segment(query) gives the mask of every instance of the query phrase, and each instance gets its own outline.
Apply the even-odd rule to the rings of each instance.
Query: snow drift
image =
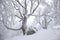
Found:
[[[60,30],[56,29],[58,30],[52,29],[54,30],[50,29],[46,29],[48,30],[42,29],[36,33],[32,35],[28,35],[27,37],[27,35],[23,36],[17,36],[10,38],[4,40],[60,40],[59,36],[60,38]]]

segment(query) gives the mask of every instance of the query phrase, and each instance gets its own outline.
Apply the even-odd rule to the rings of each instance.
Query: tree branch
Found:
[[[20,16],[14,15],[17,17],[22,20],[24,19],[19,17]]]
[[[25,12],[24,17],[27,13],[27,5],[26,1],[28,0],[25,0]]]
[[[17,9],[19,12],[23,20],[23,16],[20,10],[18,9]]]
[[[15,31],[21,30],[21,28],[16,29],[10,28],[6,25],[5,26],[3,19],[2,22],[3,24],[7,29]]]
[[[21,22],[23,20],[18,21]]]
[[[38,4],[34,10],[33,10],[31,14],[27,15],[29,16],[33,14],[39,6],[40,2],[39,0],[38,0]]]
[[[32,0],[31,0],[31,4],[30,13],[31,13],[33,5]]]
[[[25,7],[17,0],[16,0],[21,7],[25,9]]]
[[[47,15],[48,17],[55,18],[59,18],[57,16],[53,16]]]
[[[20,8],[16,9],[15,6],[18,6],[13,3],[14,4],[14,8],[19,11],[20,14],[23,19],[23,17],[21,11],[18,9]],[[19,17],[18,16],[18,18],[19,18]]]
[[[41,25],[40,19],[41,16],[39,11],[39,13],[40,17],[39,18],[39,24]]]
[[[46,23],[48,24],[53,20],[49,18],[50,20],[50,21]]]

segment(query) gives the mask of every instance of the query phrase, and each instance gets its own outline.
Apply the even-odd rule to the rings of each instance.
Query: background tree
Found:
[[[59,3],[60,5],[60,0],[56,0],[54,1],[54,5],[55,15],[55,21],[56,25],[59,25],[60,23],[59,18],[60,20],[60,15],[59,17],[60,13],[59,10],[60,12],[60,7]],[[57,20],[56,21],[56,19],[57,19]]]

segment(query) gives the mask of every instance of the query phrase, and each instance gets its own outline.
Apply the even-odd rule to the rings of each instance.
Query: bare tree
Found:
[[[28,5],[27,5],[27,0],[24,0],[24,5],[21,4],[19,1],[19,0],[15,0],[15,2],[17,2],[19,4],[20,8],[18,7],[18,8],[16,8],[17,7],[14,3],[14,1],[11,2],[13,3],[14,7],[17,11],[19,11],[20,16],[17,15],[14,15],[20,19],[21,19],[20,22],[22,21],[22,27],[17,29],[13,29],[13,28],[11,28],[6,25],[6,23],[4,23],[5,21],[4,21],[4,16],[2,14],[3,20],[2,21],[5,27],[8,29],[10,29],[10,30],[15,30],[16,31],[16,30],[21,30],[22,28],[23,34],[25,35],[26,29],[27,29],[27,25],[26,24],[27,23],[27,20],[32,14],[34,14],[34,13],[37,9],[39,7],[40,4],[40,0],[29,0],[31,2],[30,5],[32,6],[30,7],[30,13],[28,14],[28,10],[27,10]],[[36,5],[36,7],[34,8],[34,5],[33,4],[36,2],[37,5]],[[22,10],[23,12],[21,12],[21,10],[19,9],[22,8]],[[4,5],[5,6],[5,5]],[[33,8],[34,8],[34,9]],[[6,16],[6,15],[5,15]],[[13,18],[12,19],[13,19]]]
[[[50,26],[50,22],[53,21],[54,17],[53,15],[55,14],[53,12],[55,11],[51,9],[53,9],[53,4],[51,5],[47,3],[44,1],[42,1],[42,4],[46,6],[43,10],[42,14],[40,10],[39,15],[41,16],[37,16],[40,18],[36,19],[40,21],[38,22],[41,26],[43,29],[47,29],[48,27],[49,24]],[[41,18],[42,16],[43,20]]]

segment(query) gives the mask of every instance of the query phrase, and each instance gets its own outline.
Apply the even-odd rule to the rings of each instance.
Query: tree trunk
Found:
[[[45,13],[44,20],[44,25],[43,29],[47,29],[47,24],[46,15]]]
[[[23,35],[25,35],[27,24],[26,26],[27,21],[27,17],[24,17],[22,24],[22,27]]]

